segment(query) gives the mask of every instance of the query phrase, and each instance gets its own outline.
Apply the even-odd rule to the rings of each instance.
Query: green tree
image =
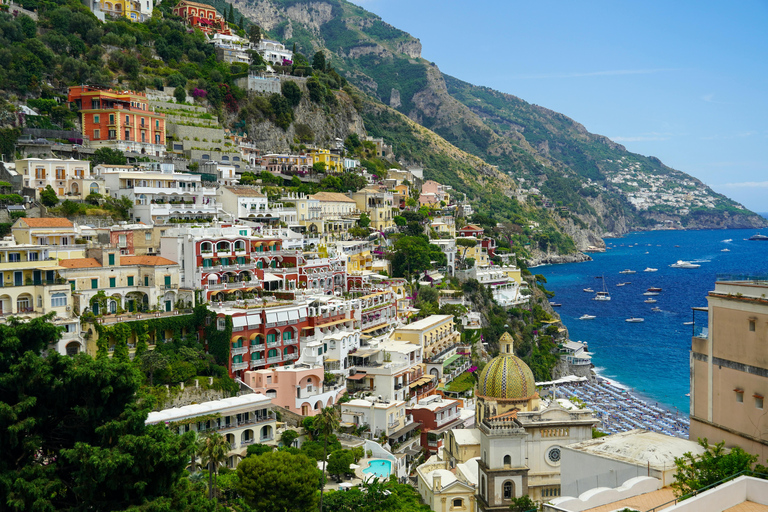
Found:
[[[537,504],[527,495],[524,495],[518,498],[514,498],[511,500],[510,511],[513,512],[530,512],[538,510]]]
[[[338,483],[344,475],[350,473],[350,466],[354,461],[352,453],[348,450],[338,450],[331,453],[328,461],[327,470],[328,474],[336,477]]]
[[[401,227],[406,225],[407,223],[406,219],[402,216],[398,215],[393,218],[396,225]]]
[[[326,58],[324,52],[321,50],[315,53],[313,57],[312,64],[312,69],[322,72],[326,70]]]
[[[238,492],[248,505],[261,512],[283,512],[287,511],[314,512],[317,508],[317,490],[321,474],[313,460],[302,454],[294,454],[282,449],[256,457],[247,457],[236,467],[239,481]]]
[[[282,80],[281,90],[282,94],[288,101],[291,106],[294,107],[298,106],[302,98],[302,92],[300,88],[294,81],[288,80]]]
[[[262,38],[260,26],[254,24],[249,27],[248,36],[251,43],[258,46]]]
[[[168,367],[168,359],[160,350],[155,350],[146,352],[140,356],[140,364],[143,371],[146,372],[149,378],[149,385],[154,386],[154,373]]]
[[[325,173],[326,169],[326,163],[324,162],[317,162],[313,163],[312,169],[314,173]]]
[[[295,430],[285,429],[281,435],[280,441],[282,445],[288,447],[292,446],[294,442],[299,436],[299,435]]]
[[[265,453],[273,452],[274,447],[272,446],[259,443],[255,443],[248,446],[247,451],[247,456],[259,456]]]
[[[63,356],[52,350],[44,357],[41,352],[59,339],[60,334],[50,315],[23,323],[12,318],[0,328],[0,475],[0,502],[5,510],[122,510],[134,506],[149,506],[173,494],[189,458],[192,439],[189,435],[177,435],[163,425],[145,426],[149,404],[139,392],[141,377],[134,364],[109,358],[94,359],[87,355]]]
[[[177,103],[183,103],[186,99],[186,91],[184,87],[180,85],[174,89],[174,97]]]
[[[219,468],[227,459],[227,453],[229,452],[230,446],[226,439],[220,434],[216,432],[212,432],[199,440],[198,452],[204,465],[208,467],[209,477],[209,499],[213,499],[215,486],[214,475],[218,475]]]
[[[446,264],[446,255],[441,251],[439,246],[431,244],[422,236],[403,236],[394,243],[394,251],[391,257],[394,277],[402,277],[409,276],[420,273],[427,269],[434,268],[432,263],[434,260],[434,266],[442,266]]]
[[[323,436],[324,442],[323,464],[324,464],[323,478],[321,482],[320,495],[320,512],[323,510],[323,497],[324,491],[326,466],[328,446],[328,438],[333,432],[339,428],[340,422],[338,411],[333,407],[324,407],[321,411],[315,418],[315,425]]]
[[[116,165],[124,165],[127,163],[127,159],[122,151],[111,149],[113,148],[102,147],[95,151],[91,159],[92,166],[96,166],[101,164]]]
[[[676,496],[680,497],[713,484],[723,479],[743,471],[751,469],[759,457],[748,453],[739,447],[735,447],[726,452],[724,441],[712,446],[708,445],[708,440],[699,438],[698,443],[705,451],[700,455],[693,455],[690,451],[675,459],[676,468],[675,481],[671,484]],[[762,472],[765,468],[761,468],[758,472]]]
[[[232,4],[229,4],[229,10],[227,16],[227,22],[233,24],[235,23],[235,18],[234,9]]]
[[[365,212],[361,212],[360,218],[358,222],[359,226],[365,228],[369,227],[371,222],[370,217]]]
[[[54,190],[51,185],[47,185],[45,189],[40,193],[40,199],[43,205],[47,207],[52,207],[58,204],[59,200]]]

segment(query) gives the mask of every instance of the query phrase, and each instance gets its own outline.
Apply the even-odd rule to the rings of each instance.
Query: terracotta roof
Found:
[[[223,187],[227,190],[238,196],[259,197],[265,197],[264,195],[254,188],[243,186],[236,187],[232,187],[228,186],[229,187]]]
[[[177,263],[164,257],[156,256],[124,256],[120,258],[121,265],[142,265],[151,266],[172,265],[176,265]]]
[[[309,196],[311,199],[315,199],[320,201],[337,202],[344,202],[355,203],[355,201],[344,194],[335,192],[320,192]]]
[[[60,266],[67,268],[88,268],[103,267],[95,258],[72,258],[70,259],[64,259],[60,260]]]
[[[468,230],[479,231],[483,231],[483,228],[479,226],[472,224],[470,224],[460,229],[460,231]]]
[[[59,228],[74,227],[73,223],[68,218],[22,218],[22,221],[27,224],[27,226],[35,228]]]

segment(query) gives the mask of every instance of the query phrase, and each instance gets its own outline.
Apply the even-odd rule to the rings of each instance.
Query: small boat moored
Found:
[[[625,320],[625,322],[632,323],[640,323],[644,322],[644,320],[643,318],[633,317]]]
[[[656,287],[650,287],[646,290],[649,292],[662,292],[662,288]]]
[[[646,303],[653,304],[651,303],[656,303],[657,301],[656,299],[652,299],[650,298],[644,301]]]
[[[585,314],[580,317],[579,316],[579,320],[589,320],[597,318],[595,317],[597,316],[586,314]]]
[[[594,290],[591,288],[584,288],[583,291],[589,293],[594,293]]]
[[[619,272],[621,274],[632,274],[636,273],[636,271],[628,269],[626,269]]]
[[[671,268],[676,268],[691,269],[700,268],[701,265],[692,263],[687,261],[679,260],[675,263],[670,265]]]
[[[655,272],[659,269],[648,267],[643,271],[646,272]]]

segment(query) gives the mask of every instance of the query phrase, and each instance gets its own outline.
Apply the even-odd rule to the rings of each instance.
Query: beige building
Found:
[[[85,258],[64,259],[60,261],[61,275],[68,281],[75,296],[75,311],[82,313],[87,309],[97,315],[154,310],[167,312],[175,310],[177,301],[182,300],[185,305],[193,299],[191,290],[183,297],[179,297],[179,264],[159,256],[122,256],[116,247],[89,249]]]
[[[426,504],[435,512],[472,512],[476,511],[475,496],[477,483],[476,479],[477,471],[477,458],[465,464],[459,464],[453,469],[447,461],[431,459],[417,468],[417,490]]]
[[[370,227],[375,230],[384,231],[394,227],[394,216],[392,210],[394,202],[393,193],[386,191],[382,191],[371,188],[365,188],[350,195],[356,203],[358,210],[366,212],[369,217],[371,222]]]
[[[719,280],[707,296],[708,308],[696,311],[690,363],[691,367],[690,439],[707,438],[711,445],[724,440],[727,447],[739,446],[748,452],[759,456],[764,465],[768,459],[768,418],[764,402],[768,392],[768,301],[768,284],[765,280]],[[703,312],[708,312],[705,324]]]
[[[357,204],[354,200],[343,194],[334,192],[319,192],[308,197],[319,202],[321,214],[325,223],[325,232],[330,233],[335,233],[346,232],[349,228],[354,227],[360,217],[360,213],[357,208]]]
[[[451,348],[460,341],[460,334],[455,328],[454,319],[453,315],[432,315],[423,319],[396,329],[393,334],[392,339],[400,341],[404,341],[422,346],[424,359],[428,360]]]
[[[27,244],[57,246],[74,246],[79,235],[79,231],[72,221],[65,218],[30,218],[22,217],[17,220],[12,227],[12,233],[15,241],[19,244]]]
[[[34,158],[16,159],[16,171],[22,178],[24,187],[36,189],[37,197],[49,184],[60,199],[84,199],[91,191],[91,184],[95,181],[92,177],[90,162],[85,160],[46,158],[48,159]],[[103,192],[96,183],[94,192],[99,193]]]

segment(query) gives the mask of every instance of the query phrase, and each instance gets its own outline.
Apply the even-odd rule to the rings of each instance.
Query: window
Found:
[[[755,332],[756,328],[756,322],[754,319],[750,319],[749,322],[749,331],[751,332]]]
[[[36,252],[29,252],[27,255],[27,260],[30,261],[38,261],[39,259],[39,254]]]
[[[94,129],[93,133],[93,137],[95,141],[96,140],[100,139],[100,130],[98,129]]]
[[[51,299],[51,307],[63,307],[67,305],[67,299],[66,294],[62,293],[55,293],[57,294],[52,294]]]
[[[127,279],[127,285],[130,286],[134,286],[134,276],[128,276]]]
[[[21,254],[19,253],[9,253],[8,256],[8,261],[11,262],[20,262],[21,260]]]
[[[115,120],[114,115],[115,114],[109,114],[109,124],[112,125],[113,125]]]
[[[503,496],[505,500],[509,500],[512,499],[513,495],[513,483],[508,481],[503,484]]]
[[[122,248],[127,246],[127,235],[121,234],[123,235],[118,235],[118,247]],[[130,188],[130,183],[128,185]]]
[[[100,123],[100,115],[98,114],[94,114],[93,117],[93,123],[98,124]]]
[[[109,284],[110,288],[114,288],[116,285],[116,278],[114,277],[110,277],[109,280]]]
[[[463,507],[463,499],[459,498],[455,499],[454,499],[452,503],[454,508],[459,508]]]
[[[283,341],[288,341],[292,339],[292,331],[288,330],[287,330],[283,332]]]
[[[739,403],[743,403],[743,398],[744,390],[742,389],[738,389],[738,388],[733,391],[736,393],[736,402]]]
[[[270,333],[272,334],[267,334],[267,342],[268,344],[272,344],[275,343],[275,337],[276,337],[275,333]]]
[[[144,276],[144,286],[149,286],[149,276]]]
[[[145,235],[145,241],[151,241],[152,239],[152,233],[150,232],[146,232]]]
[[[754,395],[755,401],[755,407],[758,409],[763,409],[763,407],[764,397],[758,394]]]
[[[98,278],[93,278],[95,279],[91,279],[91,289],[98,289]]]
[[[110,266],[115,265],[115,254],[113,253],[109,254],[108,255],[108,263]]]
[[[506,467],[507,466],[511,465],[511,456],[509,455],[505,455],[503,459],[503,463]]]

